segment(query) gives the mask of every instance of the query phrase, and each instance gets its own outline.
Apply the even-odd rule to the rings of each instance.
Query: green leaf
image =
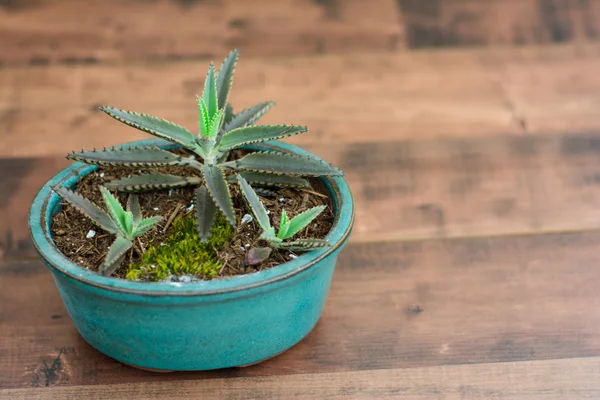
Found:
[[[123,217],[124,222],[126,229],[127,234],[126,236],[130,238],[134,237],[133,234],[134,230],[134,226],[133,217],[132,213],[128,211],[125,211]]]
[[[133,246],[132,242],[125,238],[118,235],[116,239],[111,245],[103,263],[99,269],[100,274],[104,276],[110,276],[120,265],[127,251]]]
[[[201,178],[193,176],[186,176],[188,177],[156,173],[158,174],[149,174],[135,175],[111,181],[104,184],[107,188],[124,192],[141,192],[159,189],[170,189],[188,186],[200,185],[201,181]]]
[[[218,108],[222,109],[226,106],[233,81],[233,78],[239,55],[239,51],[234,48],[224,60],[219,70],[216,83],[218,96]]]
[[[176,165],[184,166],[190,164],[189,161],[168,151],[155,147],[145,147],[113,148],[109,149],[88,151],[74,152],[68,155],[67,158],[73,160],[95,165],[106,166],[133,167],[158,167]]]
[[[119,233],[119,228],[104,211],[93,203],[76,193],[63,187],[57,186],[51,187],[56,193],[73,206],[73,207],[86,216],[102,229],[110,233],[115,234]]]
[[[298,177],[292,176],[268,174],[256,172],[239,172],[240,175],[249,183],[254,186],[269,186],[282,187],[309,188],[310,186],[309,182],[305,179]],[[236,177],[233,175],[228,176],[228,181],[232,182]]]
[[[305,211],[299,214],[293,218],[289,221],[288,228],[284,235],[278,235],[279,238],[283,239],[287,239],[292,237],[298,232],[304,228],[318,216],[326,207],[324,206],[318,206]]]
[[[279,139],[295,135],[307,131],[307,128],[302,126],[280,125],[260,125],[258,126],[248,126],[232,130],[224,134],[218,145],[220,151],[228,151],[247,144],[258,143]]]
[[[279,229],[277,235],[278,238],[282,239],[286,238],[286,234],[289,228],[287,213],[285,209],[282,209],[282,210]]]
[[[306,251],[314,249],[319,248],[329,247],[331,244],[325,240],[317,239],[299,239],[292,242],[285,242],[277,244],[276,243],[276,247],[279,248],[288,250],[293,251]]]
[[[190,149],[194,149],[195,145],[193,134],[185,128],[169,121],[147,114],[142,114],[118,109],[106,106],[99,108],[108,115],[121,122],[150,134],[181,145]]]
[[[219,108],[218,104],[215,73],[214,66],[211,62],[205,81],[205,83],[202,97],[206,106],[208,113],[209,120],[213,117]]]
[[[134,226],[137,226],[142,220],[142,216],[141,209],[138,196],[135,194],[130,194],[128,198],[127,207],[127,211],[131,212],[133,219]]]
[[[236,226],[235,213],[233,206],[232,200],[223,170],[219,166],[210,164],[204,164],[204,176],[207,187],[211,196],[228,221],[229,221],[232,226]]]
[[[215,138],[218,134],[221,129],[222,123],[223,111],[219,110],[214,116],[210,123],[210,125],[208,133],[209,134],[209,138]]]
[[[207,243],[211,234],[214,225],[217,209],[215,204],[209,193],[208,189],[204,186],[198,187],[195,192],[195,213],[196,227],[200,238],[203,243]]]
[[[122,233],[126,236],[131,233],[127,226],[126,216],[125,215],[126,213],[122,206],[116,197],[113,196],[111,192],[107,189],[101,185],[100,190],[107,209],[108,213],[113,221],[119,228]]]
[[[147,232],[153,228],[164,219],[160,216],[153,216],[155,217],[151,217],[143,219],[138,225],[135,230],[133,235],[136,237],[140,236]]]
[[[248,183],[242,176],[238,174],[237,177],[239,185],[256,219],[262,230],[266,232],[272,229],[268,214],[264,206],[256,193]]]
[[[263,102],[241,111],[237,114],[235,114],[231,120],[225,120],[227,121],[223,130],[227,132],[229,131],[246,126],[251,125],[263,116],[275,103],[273,102]]]
[[[339,169],[330,165],[324,161],[308,156],[302,156],[276,152],[254,152],[236,161],[234,166],[239,170],[265,173],[298,176],[342,176],[343,172]]]
[[[223,125],[225,125],[227,124],[233,119],[234,115],[232,106],[229,104],[227,104],[224,109]]]
[[[199,132],[201,136],[205,137],[209,137],[211,117],[208,111],[207,105],[203,98],[198,96],[197,98],[199,118]]]
[[[252,248],[248,251],[247,258],[247,265],[256,265],[261,263],[267,259],[270,255],[273,249],[269,247],[258,247],[256,248]]]

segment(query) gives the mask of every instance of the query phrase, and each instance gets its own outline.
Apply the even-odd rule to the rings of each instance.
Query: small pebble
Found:
[[[288,256],[292,259],[296,259],[299,257],[293,254],[291,254]]]
[[[96,234],[97,233],[93,230],[89,230],[86,236],[86,238],[91,239],[89,238],[93,238]]]
[[[280,198],[277,200],[281,203],[282,203],[286,200],[284,198]]]
[[[161,246],[165,246],[165,244],[161,242],[160,245]]]
[[[253,217],[249,214],[245,214],[242,218],[241,220],[241,224],[249,223],[253,221]]]
[[[182,275],[184,276],[180,276],[179,279],[180,282],[188,283],[191,282],[191,277],[188,275]]]
[[[250,244],[245,244],[246,249],[247,248],[250,247]]]
[[[270,214],[270,210],[266,210],[266,214],[269,215]]]
[[[172,197],[172,193],[173,191],[171,188],[168,193],[169,198],[171,195]]]
[[[244,247],[240,246],[239,249],[242,251],[246,251]]]
[[[192,204],[186,209],[189,211],[190,211],[194,208],[194,204]]]
[[[101,172],[99,176],[101,177],[99,178],[103,178],[105,175],[105,174],[103,171],[102,174]]]
[[[158,211],[160,209],[156,207],[153,208],[154,211]]]

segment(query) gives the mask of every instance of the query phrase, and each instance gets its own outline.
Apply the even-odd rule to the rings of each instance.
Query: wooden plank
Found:
[[[64,387],[37,389],[17,389],[1,390],[0,394],[12,399],[43,400],[55,400],[68,398],[83,397],[90,400],[141,399],[151,395],[153,399],[198,398],[249,400],[254,399],[302,399],[306,400],[321,399],[335,400],[368,399],[440,399],[445,400],[507,398],[521,400],[545,399],[549,400],[596,399],[600,396],[600,385],[596,375],[600,372],[600,358],[590,358],[491,364],[485,364],[403,369],[375,370],[317,374],[302,374],[276,377],[198,380],[190,380],[174,382],[154,382],[76,387]]]
[[[356,242],[423,240],[429,238],[474,237],[588,230],[600,230],[600,134],[574,134],[523,136],[499,136],[462,138],[400,140],[387,142],[353,143],[331,146],[306,146],[311,150],[344,170],[354,195],[356,206],[356,221],[351,241]],[[0,183],[9,188],[1,198],[0,215],[4,223],[0,227],[0,258],[17,258],[35,255],[28,237],[26,219],[31,200],[44,182],[68,162],[63,159],[0,159],[0,168],[8,172]]]
[[[494,238],[425,241],[408,243],[351,244],[341,253],[323,316],[314,331],[298,345],[278,357],[252,367],[202,373],[173,373],[160,376],[161,383],[172,380],[281,375],[432,366],[600,356],[600,323],[598,287],[600,280],[598,272],[600,233],[588,233]],[[13,388],[143,382],[156,379],[156,375],[124,366],[95,351],[80,338],[66,313],[49,273],[41,262],[0,262],[0,280],[4,283],[0,298],[0,387]]]
[[[541,133],[592,130],[600,128],[600,74],[600,45],[462,51],[448,50],[432,53],[349,55],[269,59],[241,58],[231,100],[238,110],[264,100],[276,100],[278,104],[264,119],[265,123],[297,123],[309,126],[310,132],[290,139],[297,144],[382,141],[408,137],[468,136],[473,135]],[[194,129],[198,125],[194,96],[201,91],[206,61],[149,65],[103,66],[56,66],[45,68],[5,68],[0,75],[0,156],[19,157],[62,155],[74,148],[100,147],[146,137],[143,133],[115,122],[97,110],[101,103],[161,116]]]
[[[490,0],[486,1],[472,0],[398,0],[409,48],[423,48],[457,46],[519,45],[528,44],[554,43],[596,40],[600,37],[600,5],[597,1],[581,0]]]
[[[291,55],[368,50],[388,51],[403,47],[402,29],[399,23],[397,7],[394,0],[372,0],[367,7],[361,0],[327,1],[293,0],[278,1],[255,0],[251,2],[235,0],[204,1],[188,0],[133,1],[128,0],[23,0],[0,2],[0,34],[3,50],[0,55],[0,63],[44,65],[51,63],[81,63],[88,64],[107,61],[154,59],[181,59],[219,57],[237,46],[247,55]]]

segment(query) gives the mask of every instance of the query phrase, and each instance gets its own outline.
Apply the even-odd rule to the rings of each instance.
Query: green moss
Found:
[[[170,234],[162,245],[153,245],[146,250],[139,262],[130,265],[125,278],[132,280],[159,281],[171,276],[192,275],[202,279],[210,279],[216,275],[222,267],[216,256],[216,250],[220,249],[227,242],[231,240],[234,234],[233,229],[221,215],[217,220],[211,236],[207,244],[201,242],[196,231],[194,217],[191,215],[186,217],[179,217],[173,223],[170,229]]]

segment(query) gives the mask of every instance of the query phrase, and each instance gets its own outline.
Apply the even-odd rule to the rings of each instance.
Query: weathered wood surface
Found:
[[[481,50],[446,50],[430,53],[338,55],[314,57],[262,58],[241,57],[234,84],[231,101],[238,110],[264,100],[277,100],[277,105],[261,120],[267,123],[295,123],[309,126],[310,132],[290,139],[291,143],[328,145],[339,142],[366,142],[395,140],[401,138],[506,134],[582,132],[600,127],[600,44],[529,47],[516,49],[496,48]],[[207,63],[200,61],[145,65],[55,66],[44,68],[6,68],[0,71],[0,157],[62,156],[71,149],[101,147],[147,137],[144,133],[113,121],[97,108],[102,104],[157,115],[193,129],[198,125],[195,95],[201,91]]]
[[[438,238],[532,234],[600,229],[600,133],[570,133],[561,135],[532,135],[403,140],[362,143],[343,143],[336,146],[305,146],[344,170],[356,200],[356,220],[351,242],[402,241]],[[0,168],[6,172],[0,183],[6,189],[0,196],[0,257],[11,259],[34,256],[26,221],[29,205],[43,183],[69,162],[62,158],[18,159],[0,159]]]
[[[125,60],[157,60],[204,59],[221,55],[238,46],[248,55],[291,55],[372,50],[391,51],[401,48],[405,42],[395,0],[371,0],[367,3],[361,0],[327,1],[297,0],[223,0],[213,1],[179,0],[140,1],[128,0],[19,0],[0,2],[0,35],[3,50],[0,54],[0,64],[17,64],[44,65],[52,63],[77,63],[90,64],[109,61],[114,62]]]
[[[0,64],[46,65],[51,63],[88,64],[129,60],[179,60],[219,56],[234,47],[241,47],[248,55],[289,55],[334,53],[360,51],[401,51],[405,49],[457,46],[508,45],[593,41],[600,37],[600,5],[594,0],[372,0],[301,0],[269,1],[215,0],[211,1],[181,0],[134,1],[130,0],[5,0],[0,3],[0,34],[3,50],[0,54]]]
[[[282,1],[84,0],[0,0],[0,286],[0,399],[120,398],[349,399],[557,399],[600,398],[600,319],[599,310],[600,218],[600,2],[589,0],[286,0]],[[96,110],[101,103],[158,115],[195,128],[194,95],[199,92],[208,60],[218,61],[235,46],[243,53],[231,100],[238,109],[265,98],[279,102],[263,121],[307,124],[310,133],[290,139],[344,168],[356,199],[357,215],[352,241],[341,254],[324,315],[313,332],[297,346],[272,360],[244,369],[158,375],[129,368],[95,351],[77,334],[48,271],[35,256],[28,237],[26,219],[31,199],[46,179],[69,163],[62,157],[70,149],[101,147],[147,136],[114,122]]]
[[[63,306],[49,272],[39,261],[0,263],[0,281],[4,284],[0,296],[0,350],[1,386],[5,388],[86,385],[188,379],[270,376],[364,370],[371,370],[600,356],[600,300],[598,296],[600,253],[600,232],[588,233],[516,236],[512,237],[359,244],[352,244],[341,254],[323,316],[314,331],[293,349],[271,360],[248,368],[198,373],[173,373],[159,376],[124,366],[95,351],[79,337]],[[577,369],[563,372],[577,380]],[[535,388],[542,390],[547,380]]]
[[[246,378],[203,380],[189,380],[170,382],[162,381],[108,385],[96,385],[84,387],[60,387],[45,389],[17,389],[1,391],[9,398],[17,400],[57,400],[79,396],[91,400],[111,400],[115,398],[139,398],[141,393],[151,393],[152,399],[161,400],[183,398],[234,399],[238,400],[275,399],[309,400],[320,399],[338,400],[359,399],[415,399],[468,400],[511,399],[518,400],[597,399],[600,395],[600,381],[596,378],[600,372],[600,358],[593,358],[466,365],[404,369],[392,369],[314,374],[304,374],[258,378]]]

